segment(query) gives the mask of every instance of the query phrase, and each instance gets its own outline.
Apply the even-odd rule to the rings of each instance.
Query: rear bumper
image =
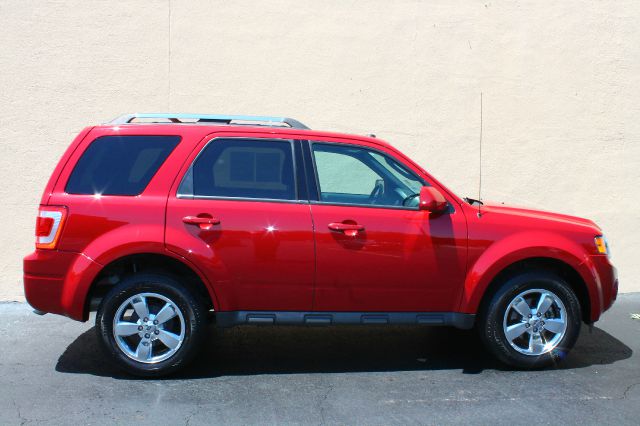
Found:
[[[101,268],[99,264],[82,254],[52,250],[37,250],[23,259],[23,279],[25,295],[28,303],[35,309],[39,311],[64,315],[76,320],[82,321],[86,320],[87,315],[85,303],[87,293],[90,287],[92,279],[98,273]]]

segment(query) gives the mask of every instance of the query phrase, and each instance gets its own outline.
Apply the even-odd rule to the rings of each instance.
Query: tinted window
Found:
[[[179,193],[200,196],[212,196],[246,198],[279,199],[291,200],[296,198],[292,149],[292,143],[287,141],[216,140],[209,143],[193,164],[182,184]]]
[[[104,136],[93,141],[80,158],[73,171],[66,186],[66,192],[72,194],[131,195],[137,195],[142,193],[159,168],[181,139],[177,136]]]
[[[404,166],[392,158],[374,150],[346,145],[313,143],[313,152],[318,179],[320,200],[326,202],[352,204],[409,207],[417,207],[417,195],[425,182]]]

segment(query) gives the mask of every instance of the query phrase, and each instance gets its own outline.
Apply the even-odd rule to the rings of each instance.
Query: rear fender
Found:
[[[219,306],[213,287],[206,277],[196,266],[186,259],[166,249],[162,241],[156,241],[152,238],[145,238],[158,234],[153,225],[145,226],[138,225],[134,227],[123,226],[100,236],[87,246],[84,252],[69,271],[65,288],[71,289],[63,295],[63,305],[68,312],[74,312],[70,316],[75,319],[86,320],[85,308],[90,288],[104,267],[115,261],[132,255],[153,254],[168,256],[182,263],[193,271],[204,284],[214,306]],[[131,236],[134,231],[136,236],[136,241],[132,242]]]

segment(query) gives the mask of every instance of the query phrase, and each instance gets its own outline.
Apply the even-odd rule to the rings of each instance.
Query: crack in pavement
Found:
[[[623,395],[621,399],[626,399],[627,397],[628,392],[634,387],[640,385],[640,382],[635,382],[628,386],[623,393]]]
[[[326,402],[330,393],[332,393],[334,389],[334,385],[328,382],[327,386],[328,388],[324,394],[320,399],[319,403],[319,407],[321,420],[321,424],[326,424],[326,412],[327,408],[326,406]]]
[[[16,410],[18,417],[21,426],[26,424],[26,423],[30,421],[22,416],[20,408],[15,399],[12,399],[12,403]]]

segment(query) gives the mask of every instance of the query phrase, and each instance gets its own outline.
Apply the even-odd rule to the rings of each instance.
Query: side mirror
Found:
[[[428,211],[432,213],[438,213],[444,211],[447,207],[447,202],[443,195],[439,191],[433,187],[427,186],[423,186],[420,191],[419,200],[419,210],[423,210]]]

